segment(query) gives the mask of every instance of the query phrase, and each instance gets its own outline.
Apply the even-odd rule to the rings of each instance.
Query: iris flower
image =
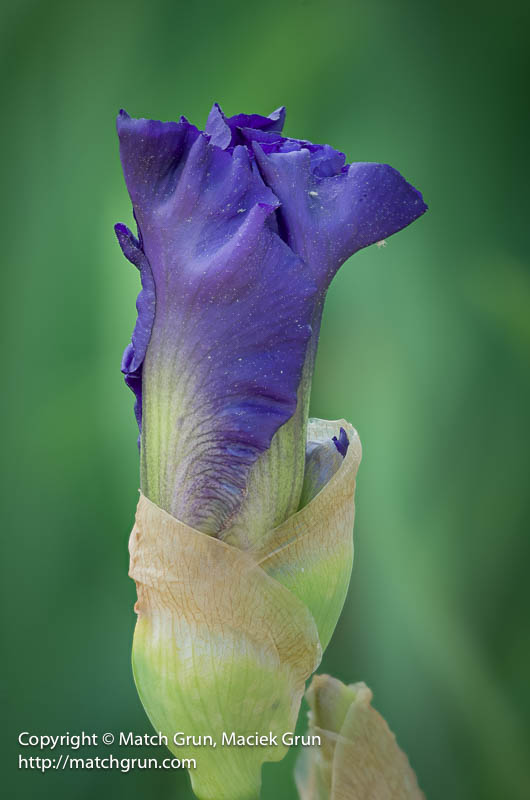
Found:
[[[202,133],[182,116],[178,123],[136,119],[121,111],[117,122],[122,166],[137,225],[136,237],[124,224],[115,227],[123,253],[140,271],[142,287],[137,303],[138,319],[122,364],[125,379],[136,395],[135,411],[140,429],[141,497],[131,541],[131,574],[138,584],[138,622],[133,653],[136,682],[145,707],[158,731],[186,723],[193,730],[271,730],[294,724],[305,681],[314,670],[334,628],[343,603],[351,571],[354,484],[361,448],[355,431],[347,422],[308,421],[309,397],[325,294],[337,270],[355,251],[389,237],[426,212],[421,195],[391,166],[374,163],[345,164],[345,156],[331,147],[283,136],[284,108],[266,117],[255,114],[227,117],[215,103]],[[204,800],[257,797],[261,762],[281,758],[286,748],[200,754],[200,767],[192,775],[194,790]]]

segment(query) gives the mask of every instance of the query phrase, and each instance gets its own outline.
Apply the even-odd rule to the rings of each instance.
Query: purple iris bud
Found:
[[[339,432],[339,437],[333,436],[332,440],[337,450],[343,458],[345,457],[349,446],[349,440],[346,432],[342,426]]]
[[[260,465],[267,464],[267,502],[260,500],[265,525],[277,524],[298,507],[302,491],[309,389],[325,292],[340,265],[356,251],[400,231],[427,210],[421,196],[396,170],[383,164],[361,163],[346,165],[344,155],[331,147],[282,136],[285,112],[282,107],[267,117],[255,114],[226,117],[217,104],[211,110],[204,133],[183,118],[177,123],[130,118],[123,110],[117,120],[122,165],[138,229],[137,238],[121,223],[115,229],[124,254],[140,270],[142,289],[137,302],[138,320],[121,366],[127,383],[136,394],[136,413],[141,432],[141,480],[143,493],[159,506],[194,528],[223,537],[252,501]],[[282,492],[290,474],[297,475],[280,510],[274,508],[274,497]],[[332,441],[342,457],[349,445],[344,430]],[[272,447],[284,472],[273,475]],[[292,419],[300,421],[289,429],[294,441],[280,438]]]

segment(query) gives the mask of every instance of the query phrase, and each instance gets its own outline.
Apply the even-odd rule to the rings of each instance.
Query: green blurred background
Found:
[[[138,462],[132,397],[120,378],[119,359],[134,324],[138,274],[122,257],[113,235],[114,221],[132,222],[119,164],[113,118],[121,105],[134,115],[170,119],[183,114],[202,125],[214,99],[230,113],[288,107],[287,134],[343,148],[349,160],[388,161],[423,191],[431,211],[383,248],[370,247],[343,267],[328,296],[311,411],[324,418],[346,417],[358,427],[365,450],[359,478],[355,572],[346,608],[321,668],[346,681],[365,680],[417,772],[429,800],[518,800],[529,796],[530,647],[528,632],[529,539],[526,535],[529,452],[530,277],[528,267],[528,3],[428,2],[418,0],[355,2],[221,2],[18,0],[2,7],[2,262],[2,590],[4,783],[9,798],[192,798],[186,774],[158,771],[18,772],[18,732],[151,731],[133,686],[129,662],[135,590],[127,575],[127,540],[137,496]],[[293,753],[280,765],[265,766],[263,799],[294,800]]]

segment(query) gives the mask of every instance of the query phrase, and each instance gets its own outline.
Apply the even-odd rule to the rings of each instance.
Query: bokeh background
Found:
[[[214,99],[230,113],[288,107],[287,134],[337,146],[352,160],[388,161],[423,191],[431,211],[388,243],[359,253],[343,267],[329,292],[312,399],[314,416],[352,419],[363,439],[364,457],[359,476],[355,567],[347,605],[321,668],[348,682],[363,679],[407,752],[429,800],[522,800],[529,797],[530,692],[528,495],[530,379],[530,276],[528,266],[528,3],[438,0],[182,2],[166,0],[19,0],[2,4],[1,58],[2,258],[2,582],[4,786],[12,798],[192,798],[187,775],[162,771],[45,773],[17,770],[17,733],[151,731],[134,689],[130,667],[134,585],[127,577],[127,540],[137,496],[138,464],[132,397],[122,382],[118,363],[134,323],[138,273],[122,257],[113,235],[113,222],[132,220],[120,169],[113,118],[122,105],[133,115],[169,119],[184,115],[202,125]],[[294,800],[293,753],[281,764],[264,768],[263,799]],[[133,755],[154,755],[144,747]]]

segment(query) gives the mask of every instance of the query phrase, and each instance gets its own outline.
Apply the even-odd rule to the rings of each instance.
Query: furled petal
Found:
[[[311,172],[318,177],[331,177],[347,170],[349,165],[345,165],[345,154],[326,144],[314,144],[306,140],[281,137],[277,134],[263,133],[259,131],[252,131],[246,128],[245,132],[248,137],[247,143],[251,145],[254,141],[259,143],[264,154],[298,152],[303,149],[309,152]]]
[[[126,348],[123,356],[121,369],[124,374],[127,385],[132,389],[136,396],[135,413],[140,430],[142,413],[142,367],[149,342],[155,313],[155,289],[154,282],[150,267],[142,248],[141,241],[136,239],[130,230],[124,225],[120,223],[115,226],[115,230],[121,249],[128,260],[138,268],[140,272],[142,288],[138,296],[136,304],[138,315],[131,342]]]
[[[185,121],[170,123],[135,120],[122,113],[118,120],[122,165],[142,239],[142,249],[152,272],[156,295],[156,311],[142,373],[142,487],[149,498],[184,522],[206,532],[218,532],[228,525],[244,498],[249,468],[269,445],[274,434],[295,412],[299,383],[309,338],[316,288],[307,267],[275,233],[269,219],[279,205],[275,195],[263,183],[244,146],[225,152]]]
[[[281,141],[266,147],[255,140],[253,147],[262,175],[281,202],[278,214],[283,238],[308,264],[321,292],[325,292],[331,280],[343,262],[358,250],[388,237],[405,227],[427,210],[421,194],[390,166],[376,163],[353,163],[348,168],[340,167],[341,155],[315,146],[308,147],[291,139],[291,145]]]
[[[345,430],[341,426],[339,433],[339,437],[335,436],[332,437],[332,440],[336,448],[341,455],[345,457],[347,453],[349,445],[349,441],[348,436]]]
[[[246,139],[241,130],[246,129],[267,132],[272,131],[278,136],[282,131],[285,119],[285,108],[281,107],[266,117],[255,114],[240,114],[230,117],[225,116],[218,103],[214,103],[207,120],[205,131],[210,137],[211,143],[224,149],[246,143]]]
[[[323,440],[310,439],[307,443],[304,479],[300,504],[302,508],[312,500],[330,480],[340,467],[347,452],[349,444],[349,440],[345,429],[341,426],[339,436],[328,437]]]

